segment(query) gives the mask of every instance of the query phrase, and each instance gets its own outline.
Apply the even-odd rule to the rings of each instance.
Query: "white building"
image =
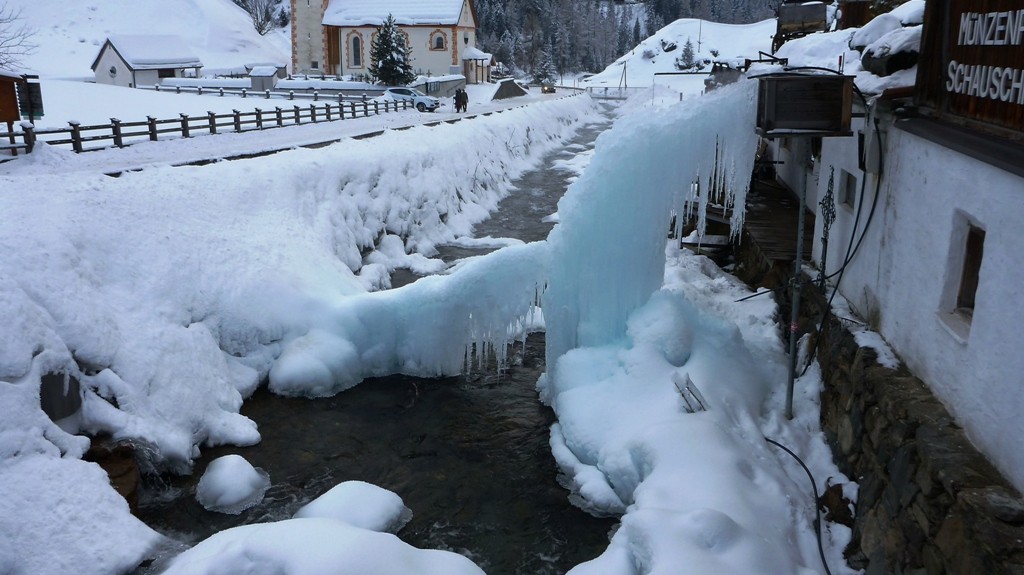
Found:
[[[411,49],[413,70],[419,74],[440,76],[459,73],[469,78],[489,78],[489,74],[482,74],[478,70],[480,59],[464,59],[463,55],[476,44],[476,19],[472,0],[291,0],[292,28],[292,69],[295,74],[366,75],[370,66],[370,46],[378,28],[389,14],[393,16]]]
[[[839,290],[857,312],[880,333],[912,371],[931,388],[965,430],[972,441],[1018,489],[1024,490],[1024,387],[1024,306],[1019,293],[1024,280],[1024,101],[1024,47],[1019,33],[1012,37],[1004,27],[990,29],[1008,41],[986,38],[974,43],[972,33],[959,29],[975,20],[963,10],[952,10],[944,3],[927,3],[915,86],[883,92],[869,105],[867,120],[854,120],[854,138],[825,138],[819,145],[808,139],[775,140],[774,159],[783,161],[777,176],[794,190],[806,189],[808,207],[816,211],[813,260],[830,274],[842,267],[850,241],[862,243],[842,275]],[[830,174],[836,214],[826,252],[822,247],[823,221],[821,203],[829,190]],[[999,21],[999,11],[974,16]]]
[[[192,70],[192,76],[198,77],[202,62],[180,37],[171,35],[115,35],[109,37],[101,47],[92,65],[96,82],[127,87],[147,86],[159,84],[161,79],[185,77],[185,70]]]

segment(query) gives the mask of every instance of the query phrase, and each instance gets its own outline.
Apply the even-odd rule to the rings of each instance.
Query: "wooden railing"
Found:
[[[257,130],[312,123],[345,120],[412,108],[411,102],[373,101],[361,100],[335,104],[331,103],[284,107],[278,106],[270,110],[257,109],[244,113],[234,109],[232,114],[217,114],[210,112],[199,117],[180,113],[179,118],[159,119],[149,116],[146,121],[125,122],[113,117],[109,124],[85,125],[72,121],[67,128],[35,129],[31,123],[21,122],[20,130],[0,132],[0,151],[17,155],[19,150],[30,154],[38,142],[54,146],[69,146],[77,153],[113,147],[119,148],[143,141],[158,141],[162,136],[187,138],[200,134],[211,134]]]

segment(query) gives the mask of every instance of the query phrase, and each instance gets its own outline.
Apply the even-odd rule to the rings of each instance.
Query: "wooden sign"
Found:
[[[11,123],[19,120],[20,118],[17,95],[15,86],[22,79],[11,76],[0,75],[0,122],[7,123]]]
[[[1019,132],[1024,130],[1024,0],[950,0],[946,2],[927,2],[921,53],[923,57],[918,70],[918,104],[933,109],[936,115],[999,127]]]

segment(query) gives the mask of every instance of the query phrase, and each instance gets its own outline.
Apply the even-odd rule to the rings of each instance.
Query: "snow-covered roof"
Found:
[[[484,52],[477,48],[472,46],[468,46],[462,50],[462,60],[485,60],[490,61],[492,58],[492,54]]]
[[[107,41],[130,67],[136,70],[168,68],[182,68],[203,67],[202,63],[194,51],[189,48],[181,37],[174,35],[113,35],[108,37]],[[91,68],[95,70],[106,44],[105,42]]]
[[[352,27],[372,25],[379,26],[390,13],[398,25],[453,25],[458,23],[465,0],[331,0],[324,14],[323,25]]]
[[[257,66],[253,67],[249,73],[249,76],[254,77],[269,77],[273,76],[277,74],[277,66],[266,65],[264,66]]]
[[[20,80],[22,77],[22,75],[11,70],[0,68],[0,77],[7,78],[11,78]]]

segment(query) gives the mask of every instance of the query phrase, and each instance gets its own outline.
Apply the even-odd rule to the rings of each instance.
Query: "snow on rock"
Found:
[[[891,10],[889,14],[897,18],[905,26],[919,25],[923,23],[925,7],[925,0],[909,0],[904,3]]]
[[[131,514],[127,502],[111,488],[108,476],[97,464],[69,458],[59,458],[48,454],[24,453],[13,457],[0,459],[0,485],[3,495],[0,499],[0,573],[48,575],[105,575],[129,572],[145,559],[164,538]],[[11,433],[5,433],[0,442],[10,438]],[[0,401],[4,406],[6,420],[8,404]]]
[[[211,461],[198,484],[196,490],[196,498],[203,507],[211,511],[236,515],[260,502],[270,485],[269,475],[261,469],[255,468],[240,455],[230,454]]]
[[[412,512],[404,504],[401,498],[393,492],[362,481],[347,481],[337,485],[301,508],[294,514],[293,518],[324,518],[337,520],[359,528],[374,531],[396,533],[412,518]]]
[[[332,519],[316,518],[299,518],[270,523],[240,526],[217,533],[175,558],[163,575],[217,575],[226,574],[265,575],[386,575],[405,574],[428,575],[483,575],[483,571],[468,559],[455,553],[438,550],[420,550],[403,542],[393,535],[358,528]]]
[[[902,23],[898,17],[888,14],[882,14],[874,18],[863,27],[855,31],[850,39],[850,47],[862,52],[865,47],[873,43],[883,36],[902,27]]]

